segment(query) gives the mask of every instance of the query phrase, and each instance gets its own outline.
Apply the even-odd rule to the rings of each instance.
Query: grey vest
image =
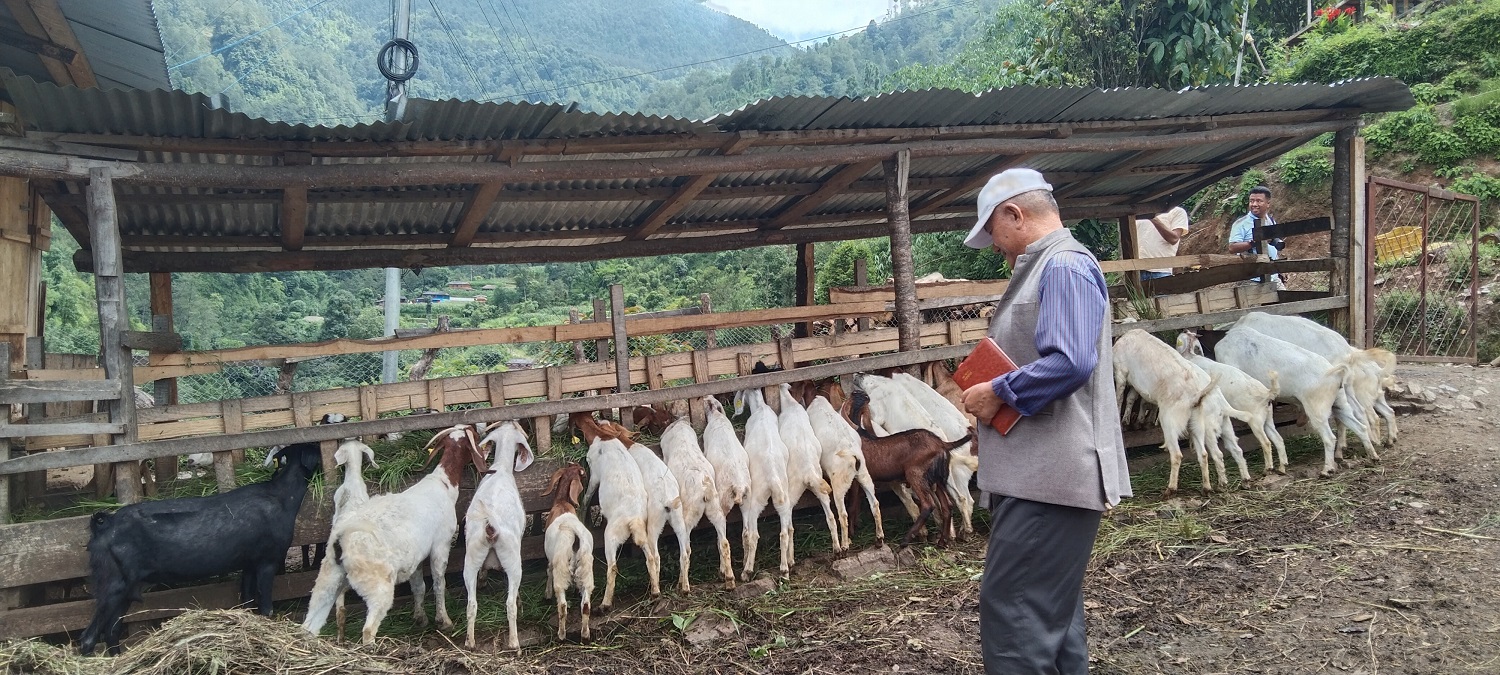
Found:
[[[1118,503],[1121,497],[1132,496],[1113,381],[1111,323],[1105,320],[1098,341],[1099,361],[1088,382],[1071,394],[1053,402],[1034,415],[1022,418],[1005,437],[986,425],[979,425],[979,486],[984,492],[1053,504],[1102,511]],[[1016,262],[1008,288],[999,301],[988,333],[1020,367],[1039,359],[1035,341],[1041,273],[1052,256],[1065,251],[1077,251],[1093,257],[1064,227],[1034,242]]]

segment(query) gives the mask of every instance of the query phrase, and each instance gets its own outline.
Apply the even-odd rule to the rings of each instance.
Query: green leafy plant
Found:
[[[1332,149],[1321,145],[1309,144],[1293,151],[1282,157],[1275,165],[1277,174],[1281,181],[1288,186],[1304,190],[1317,186],[1323,186],[1332,177],[1333,171]]]

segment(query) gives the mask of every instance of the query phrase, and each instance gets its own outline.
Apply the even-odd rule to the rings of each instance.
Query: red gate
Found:
[[[1476,362],[1477,347],[1479,199],[1469,195],[1382,178],[1371,178],[1367,186],[1366,261],[1366,344],[1391,350],[1403,361]]]

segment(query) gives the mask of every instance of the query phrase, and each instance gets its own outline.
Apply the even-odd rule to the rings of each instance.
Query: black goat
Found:
[[[273,577],[282,569],[292,539],[295,520],[312,475],[321,469],[321,453],[317,443],[301,443],[272,450],[266,461],[277,460],[279,467],[271,479],[212,496],[172,499],[128,505],[113,513],[99,512],[90,519],[90,589],[96,601],[95,615],[79,640],[80,651],[88,656],[102,638],[112,654],[120,653],[121,619],[132,602],[141,600],[142,584],[182,582],[241,571],[241,602],[255,601],[258,612],[270,616]]]

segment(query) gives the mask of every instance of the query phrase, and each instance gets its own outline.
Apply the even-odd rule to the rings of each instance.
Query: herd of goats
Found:
[[[700,436],[686,416],[643,406],[635,415],[640,427],[660,431],[660,454],[636,442],[626,426],[579,412],[567,419],[588,444],[587,468],[571,462],[550,475],[544,549],[548,564],[547,597],[556,599],[558,639],[567,635],[569,589],[580,595],[580,636],[589,640],[595,538],[578,513],[597,494],[607,572],[601,607],[607,612],[614,598],[619,548],[628,540],[643,550],[652,598],[660,594],[659,536],[670,524],[679,547],[678,589],[689,592],[690,532],[706,517],[717,538],[720,574],[729,589],[736,583],[726,531],[726,515],[739,506],[743,525],[743,581],[754,575],[760,516],[769,503],[779,517],[779,573],[786,577],[794,561],[792,510],[807,491],[822,505],[835,553],[847,552],[861,494],[870,502],[878,544],[885,541],[874,483],[890,483],[914,520],[902,543],[924,537],[934,514],[938,544],[973,533],[971,479],[978,468],[972,416],[963,413],[960,390],[942,363],[929,363],[922,379],[900,372],[855,375],[856,389],[847,395],[837,380],[741,390],[732,397],[735,416],[750,411],[740,436],[716,396],[703,398],[707,422]],[[1355,433],[1372,459],[1378,460],[1371,438],[1394,443],[1397,427],[1382,390],[1394,381],[1394,357],[1384,350],[1354,350],[1336,333],[1308,319],[1251,313],[1225,331],[1189,331],[1178,335],[1176,349],[1140,329],[1118,338],[1112,351],[1117,395],[1129,419],[1137,399],[1154,405],[1172,464],[1168,492],[1175,492],[1181,460],[1179,438],[1186,435],[1202,469],[1202,488],[1210,491],[1209,459],[1216,464],[1220,485],[1228,485],[1220,444],[1236,459],[1242,480],[1251,480],[1231,420],[1242,420],[1262,446],[1267,473],[1287,470],[1286,450],[1272,418],[1273,401],[1297,402],[1325,446],[1324,474],[1332,472],[1344,446],[1344,429]],[[491,425],[459,425],[436,433],[425,449],[438,468],[400,493],[369,495],[361,466],[374,452],[359,440],[344,440],[333,457],[345,470],[334,496],[332,526],[302,627],[316,636],[334,609],[340,640],[343,634],[345,590],[353,589],[367,606],[362,640],[372,642],[402,580],[411,585],[416,625],[426,626],[424,561],[431,572],[438,624],[452,628],[444,600],[448,556],[460,526],[456,511],[461,478],[471,464],[481,477],[463,519],[463,579],[467,594],[467,643],[473,648],[479,574],[501,567],[507,580],[508,648],[518,649],[517,601],[527,516],[514,476],[535,460],[526,433],[515,421]],[[240,597],[266,617],[272,613],[272,578],[282,570],[308,482],[322,467],[317,443],[273,447],[265,462],[278,464],[272,478],[218,495],[144,502],[90,518],[90,586],[97,608],[78,645],[86,655],[102,640],[118,654],[125,612],[144,584],[185,582],[240,571]],[[1376,415],[1387,421],[1383,437]]]

